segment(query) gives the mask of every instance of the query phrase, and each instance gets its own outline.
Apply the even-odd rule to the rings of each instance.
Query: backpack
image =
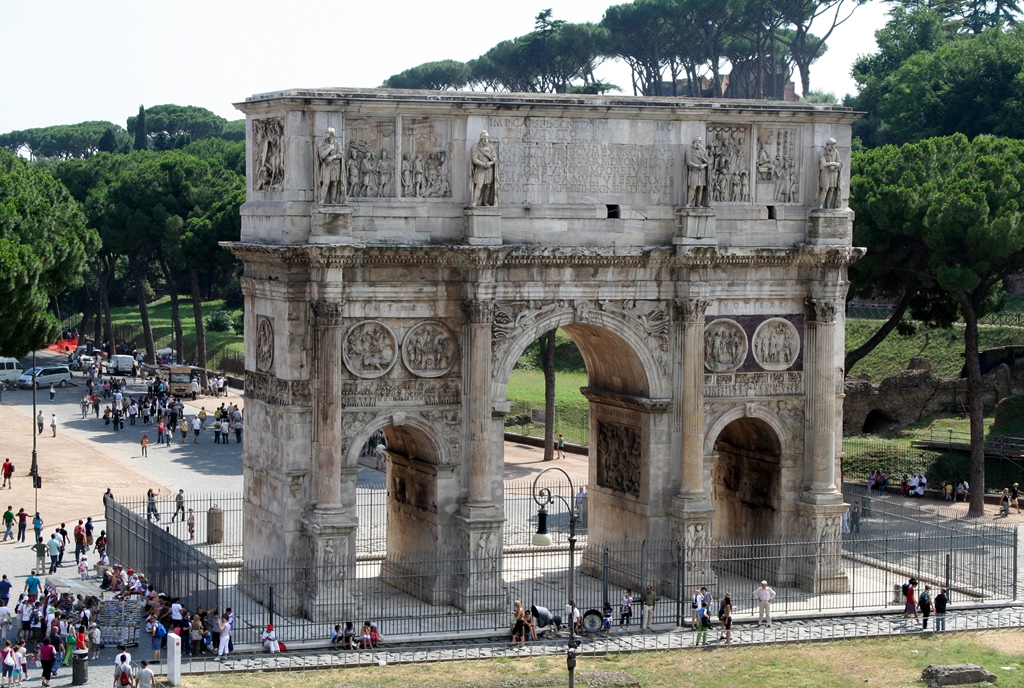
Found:
[[[159,638],[163,638],[167,633],[166,628],[160,622],[155,622],[155,637]]]
[[[119,667],[120,675],[119,679],[120,685],[126,686],[130,684],[130,670],[123,667]]]
[[[902,586],[902,593],[905,599],[908,595],[909,589],[909,583],[904,583]]]

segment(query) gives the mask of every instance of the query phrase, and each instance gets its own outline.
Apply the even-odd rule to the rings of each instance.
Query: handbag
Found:
[[[7,652],[5,656],[3,661],[4,665],[11,667],[15,666],[15,660],[13,656],[14,654],[13,650]]]

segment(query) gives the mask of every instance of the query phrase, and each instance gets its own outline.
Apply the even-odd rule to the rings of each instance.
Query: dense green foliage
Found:
[[[118,150],[125,146],[129,138],[128,133],[113,123],[102,121],[90,121],[71,125],[61,125],[10,132],[0,135],[0,147],[14,153],[26,148],[33,156],[63,159],[88,157],[111,147]]]
[[[98,248],[99,241],[95,231],[87,229],[85,217],[67,190],[45,170],[33,169],[24,161],[0,150],[0,323],[0,353],[20,356],[30,349],[42,345],[57,333],[60,324],[48,308],[50,295],[80,285],[87,256]]]
[[[994,420],[990,429],[990,436],[1004,436],[1009,435],[1024,436],[1024,394],[1017,394],[1005,398],[997,404],[994,415]]]
[[[826,51],[825,39],[865,0],[774,0],[768,3],[751,0],[637,0],[608,8],[600,24],[564,22],[553,18],[550,8],[537,14],[534,32],[500,42],[476,59],[463,63],[452,60],[432,61],[413,67],[384,80],[384,88],[458,89],[470,86],[493,90],[568,93],[600,93],[621,88],[597,80],[593,70],[605,59],[623,60],[630,67],[632,92],[636,95],[679,95],[781,99],[794,69],[799,73],[804,95],[810,92],[810,65]],[[825,30],[820,37],[808,32],[811,23]],[[728,81],[721,70],[726,63],[733,65]]]

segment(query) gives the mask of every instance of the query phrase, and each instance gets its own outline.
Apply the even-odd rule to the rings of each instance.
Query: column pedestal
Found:
[[[845,504],[823,506],[798,503],[796,507],[801,541],[808,543],[798,555],[795,573],[797,586],[802,590],[812,593],[845,593],[849,591],[849,578],[843,566],[841,524],[843,515],[849,506]]]
[[[460,538],[464,554],[460,558],[458,565],[461,569],[456,577],[452,592],[452,605],[468,613],[506,610],[507,606],[504,589],[502,557],[503,519],[471,519],[456,515],[457,522],[462,531]]]
[[[315,206],[311,213],[311,227],[309,243],[314,244],[329,244],[352,243],[351,230],[351,221],[352,209],[347,205],[329,205]]]
[[[464,238],[469,245],[486,246],[502,245],[501,220],[501,212],[499,208],[494,206],[477,206],[475,207],[465,207],[464,212]]]
[[[309,550],[308,567],[295,577],[295,599],[301,600],[301,615],[305,618],[317,622],[326,622],[353,616],[356,610],[356,601],[353,595],[356,578],[356,520],[344,507],[317,507],[309,513],[303,522],[303,530]],[[278,600],[281,593],[275,588],[275,607],[279,604]]]
[[[702,207],[677,207],[675,211],[676,231],[672,242],[676,245],[708,245],[713,246],[717,244],[715,221],[716,215],[714,209]]]
[[[842,210],[829,210],[817,209],[811,211],[808,217],[807,234],[808,244],[815,245],[840,245],[847,246],[852,245],[853,211],[848,209]]]

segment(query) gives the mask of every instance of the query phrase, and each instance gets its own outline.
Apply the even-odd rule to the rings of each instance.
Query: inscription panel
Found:
[[[493,142],[498,146],[499,188],[503,204],[545,200],[556,202],[579,201],[582,196],[628,196],[638,202],[665,204],[672,202],[672,183],[675,148],[672,144],[673,122],[599,120],[567,118],[493,116],[488,118],[487,126]]]

